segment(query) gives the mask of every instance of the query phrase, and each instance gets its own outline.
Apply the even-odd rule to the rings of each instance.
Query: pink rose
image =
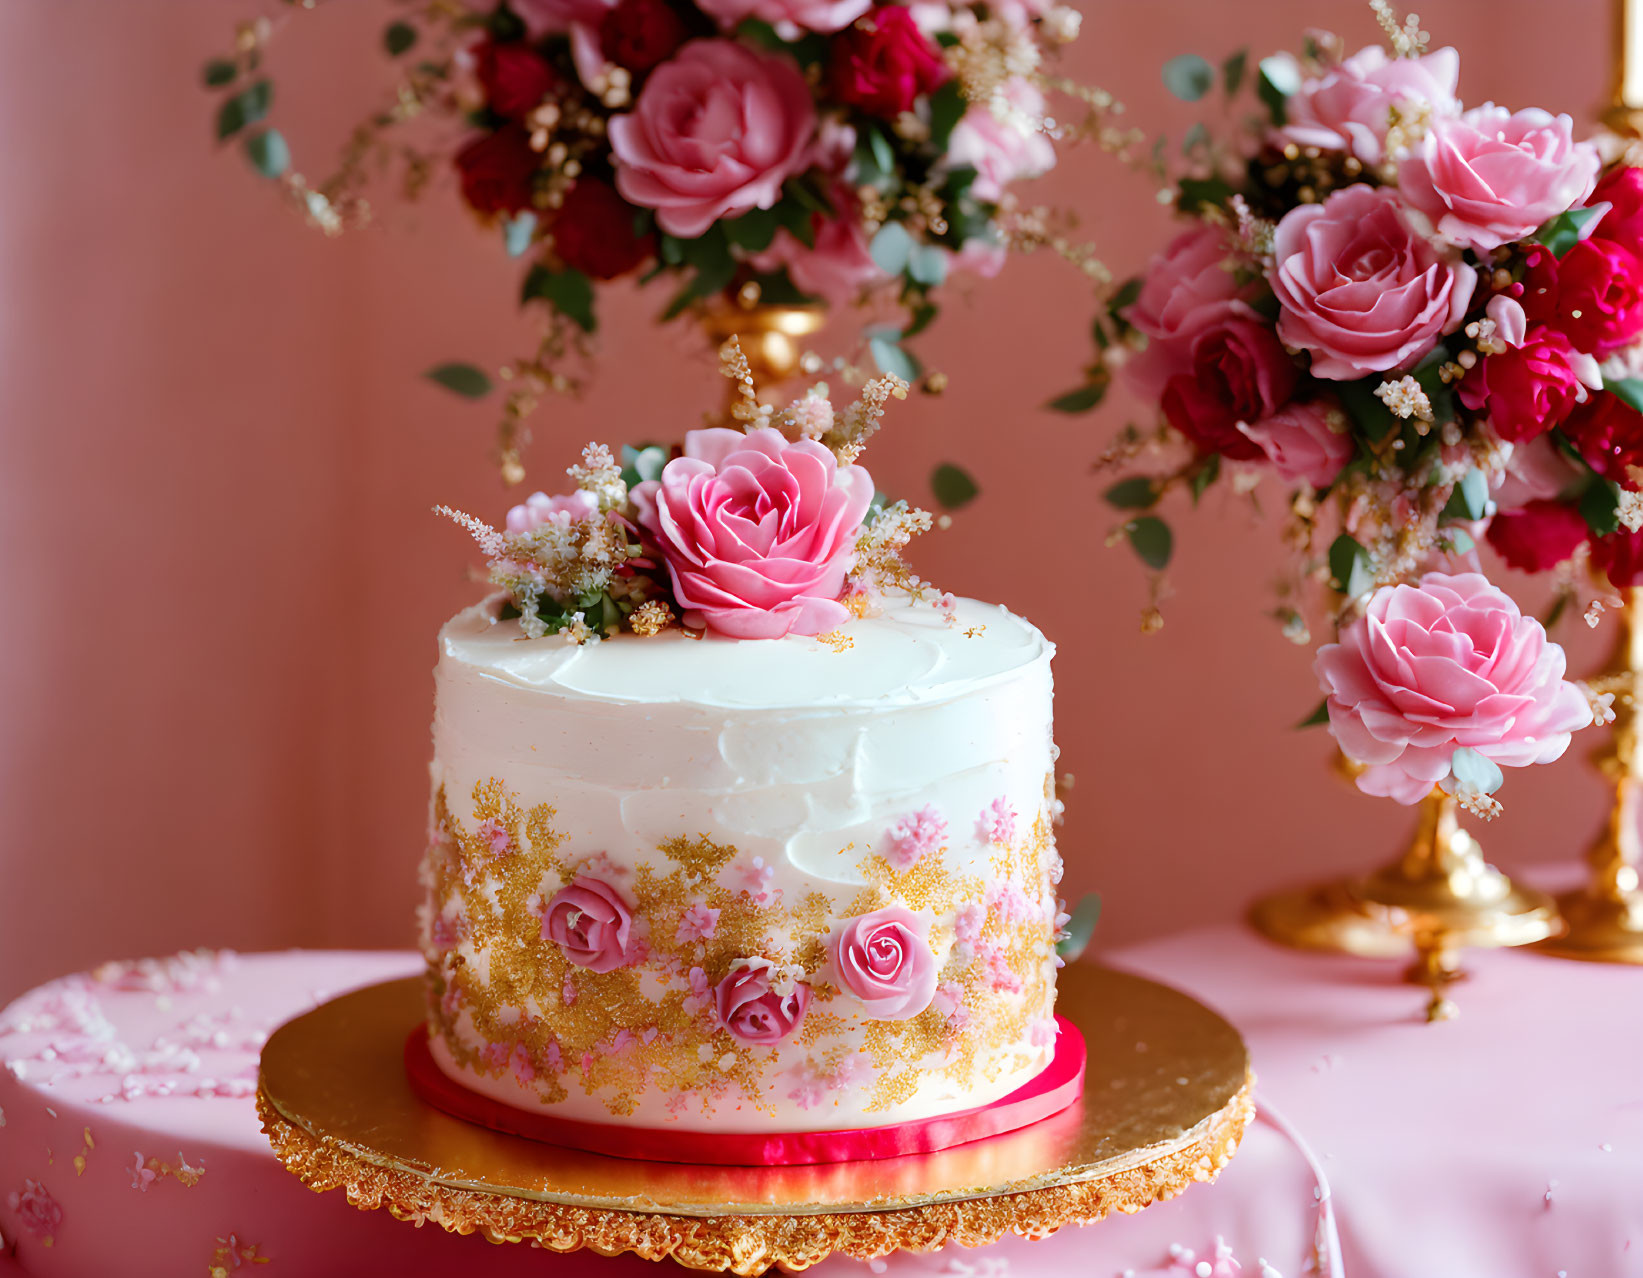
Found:
[[[632,958],[636,947],[631,936],[632,920],[629,907],[615,889],[600,880],[584,875],[577,875],[550,899],[545,909],[541,926],[541,938],[556,944],[569,962],[597,973],[606,973],[626,965]]]
[[[902,906],[894,906],[847,920],[828,938],[834,973],[841,989],[860,1000],[869,1019],[888,1021],[907,1020],[923,1012],[932,1003],[937,985],[937,963],[928,942],[926,924]]]
[[[1412,805],[1451,777],[1455,751],[1469,748],[1501,767],[1551,762],[1567,750],[1571,732],[1591,723],[1591,710],[1581,690],[1565,680],[1565,656],[1535,618],[1522,616],[1515,603],[1480,574],[1428,574],[1416,585],[1383,586],[1370,597],[1365,613],[1342,630],[1340,642],[1321,647],[1314,666],[1326,694],[1331,730],[1344,754],[1367,767],[1356,782],[1361,790]]]
[[[753,1046],[774,1045],[789,1036],[802,1022],[811,998],[811,988],[802,982],[794,982],[790,992],[778,993],[772,986],[772,965],[767,959],[755,958],[738,960],[727,975],[714,987],[713,998],[719,1025],[738,1041]]]
[[[1239,430],[1259,447],[1280,477],[1287,482],[1304,482],[1315,488],[1328,488],[1355,454],[1356,449],[1340,406],[1332,398],[1305,402],[1293,402],[1252,426],[1240,424]]]
[[[839,305],[853,301],[865,287],[887,277],[871,256],[869,240],[859,219],[859,202],[850,186],[839,182],[830,193],[837,216],[831,218],[818,213],[812,216],[813,245],[806,245],[785,228],[779,229],[768,248],[749,259],[756,271],[769,272],[785,267],[794,285],[804,293],[815,295]]]
[[[1300,89],[1286,100],[1286,124],[1277,131],[1280,142],[1350,153],[1365,165],[1378,166],[1385,157],[1385,142],[1394,108],[1404,113],[1427,106],[1435,116],[1457,111],[1458,53],[1449,47],[1416,58],[1392,58],[1379,45],[1366,47],[1318,77],[1303,81]]]
[[[1123,310],[1123,318],[1148,340],[1147,348],[1123,364],[1123,375],[1131,390],[1141,399],[1156,403],[1170,378],[1191,370],[1191,340],[1204,330],[1234,314],[1253,318],[1254,312],[1243,299],[1248,287],[1240,285],[1234,272],[1235,260],[1225,229],[1211,224],[1199,224],[1176,237],[1148,263],[1136,301]]]
[[[1602,161],[1594,145],[1573,140],[1571,117],[1529,108],[1513,113],[1488,104],[1460,116],[1435,120],[1419,145],[1399,164],[1398,183],[1409,203],[1429,217],[1440,235],[1463,247],[1487,252],[1528,236],[1544,222],[1585,200],[1592,193]]]
[[[1586,401],[1588,388],[1601,388],[1601,376],[1594,359],[1575,350],[1567,337],[1544,324],[1530,328],[1521,345],[1484,358],[1459,384],[1458,394],[1465,407],[1486,413],[1497,436],[1514,443],[1530,440],[1564,421],[1579,403]]]
[[[787,38],[793,38],[801,31],[833,33],[849,25],[871,8],[874,0],[700,0],[699,9],[718,20],[723,29],[730,31],[750,17],[769,23]]]
[[[1320,204],[1297,206],[1276,227],[1271,283],[1281,306],[1277,332],[1285,345],[1310,351],[1312,375],[1329,380],[1349,380],[1410,365],[1429,352],[1441,337],[1461,324],[1476,286],[1476,270],[1417,232],[1396,192],[1359,183],[1336,191]]]
[[[1288,403],[1298,378],[1295,363],[1264,320],[1234,315],[1198,334],[1191,345],[1191,370],[1169,380],[1160,403],[1169,422],[1205,453],[1219,453],[1233,460],[1256,460],[1263,452],[1241,426],[1268,418]]]
[[[671,60],[651,71],[632,112],[614,117],[608,124],[619,192],[632,204],[657,210],[657,222],[664,231],[685,238],[697,238],[716,221],[776,204],[785,180],[804,167],[815,128],[815,112],[810,89],[794,61],[781,55],[759,52],[729,40],[711,39],[690,42]]]
[[[659,480],[647,481],[633,490],[641,524],[654,538],[666,562],[677,600],[686,610],[686,621],[737,638],[779,638],[786,634],[815,635],[843,624],[850,615],[838,599],[853,556],[856,537],[874,490],[868,471],[856,465],[840,467],[831,451],[815,441],[788,442],[779,431],[767,427],[748,433],[722,428],[687,432],[683,456],[668,462]]]
[[[525,502],[511,508],[507,514],[506,527],[509,532],[519,533],[528,532],[550,523],[567,525],[598,513],[598,501],[590,492],[578,489],[569,494],[550,496],[540,491],[529,496]]]
[[[1561,260],[1539,244],[1529,249],[1521,304],[1528,319],[1548,324],[1566,334],[1576,349],[1602,358],[1634,342],[1643,332],[1643,262],[1629,246],[1595,235],[1570,247]]]
[[[1025,77],[1015,77],[1005,82],[993,102],[970,106],[953,129],[948,146],[947,163],[953,168],[972,167],[977,175],[970,192],[978,199],[997,203],[1007,186],[1019,179],[1040,176],[1055,167],[1056,153],[1050,138],[1041,127],[1046,108],[1043,93]]]

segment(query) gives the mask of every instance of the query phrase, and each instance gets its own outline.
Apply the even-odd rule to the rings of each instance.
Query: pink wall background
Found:
[[[0,683],[0,1001],[45,977],[102,959],[188,946],[406,945],[423,824],[434,632],[472,594],[466,538],[427,513],[436,501],[497,513],[505,502],[486,459],[493,414],[432,389],[417,374],[447,357],[497,364],[530,340],[511,304],[517,270],[443,198],[388,211],[376,230],[330,242],[304,229],[237,155],[215,155],[197,72],[248,8],[236,0],[8,0],[0,15],[0,388],[0,597],[5,603]],[[1233,915],[1261,889],[1382,861],[1405,832],[1408,815],[1333,778],[1327,737],[1290,728],[1317,700],[1307,661],[1264,616],[1278,552],[1270,531],[1229,498],[1180,517],[1166,629],[1147,638],[1137,631],[1146,582],[1128,549],[1102,546],[1111,523],[1087,464],[1134,407],[1116,394],[1097,417],[1061,418],[1036,406],[1073,383],[1087,354],[1088,295],[1072,272],[1047,259],[1024,261],[958,299],[921,350],[953,378],[949,395],[901,406],[870,457],[884,488],[922,495],[932,461],[953,457],[981,476],[985,493],[952,527],[917,549],[925,575],[957,591],[1007,602],[1058,641],[1058,740],[1077,783],[1063,836],[1071,889],[1105,894],[1104,944]],[[1293,47],[1304,25],[1330,25],[1360,44],[1376,34],[1359,0],[1151,0],[1088,5],[1074,69],[1117,93],[1138,125],[1181,135],[1197,111],[1169,100],[1158,77],[1168,56]],[[1438,40],[1463,44],[1463,95],[1590,115],[1607,85],[1607,0],[1570,0],[1549,33],[1544,3],[1429,0],[1419,8]],[[532,478],[549,483],[586,439],[655,434],[658,417],[688,423],[720,393],[704,340],[647,324],[664,299],[653,293],[607,303],[602,374],[586,401],[556,403],[538,420]],[[313,170],[387,83],[376,43],[385,7],[355,0],[296,19],[275,49],[279,122]],[[1485,846],[1507,867],[1576,855],[1600,822],[1601,786],[1579,760],[1514,776]],[[1042,184],[1044,202],[1076,202],[1106,261],[1130,270],[1166,235],[1151,185],[1089,150]],[[1596,661],[1590,636],[1570,633],[1577,670]]]

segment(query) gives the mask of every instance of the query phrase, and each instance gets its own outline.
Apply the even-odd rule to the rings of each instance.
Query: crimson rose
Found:
[[[1460,399],[1469,409],[1486,411],[1497,436],[1513,443],[1526,442],[1563,422],[1584,396],[1584,383],[1595,371],[1595,364],[1576,350],[1564,334],[1543,324],[1531,328],[1521,345],[1487,357],[1459,386]]]
[[[1235,316],[1198,334],[1191,346],[1192,373],[1176,375],[1166,384],[1161,408],[1172,425],[1205,452],[1221,454],[1232,460],[1260,460],[1266,455],[1257,443],[1238,429],[1240,424],[1255,425],[1286,405],[1293,394],[1297,377],[1296,367],[1270,326],[1258,320]]]
[[[917,98],[933,91],[949,78],[949,71],[938,49],[923,35],[910,9],[900,5],[887,5],[876,8],[835,39],[829,70],[833,91],[837,98],[880,118],[893,119],[912,108]]]
[[[620,0],[602,18],[599,31],[602,52],[609,61],[634,73],[643,74],[667,59],[685,40],[687,33],[683,22],[666,0]]]
[[[1628,247],[1614,241],[1594,237],[1574,244],[1560,260],[1544,247],[1536,246],[1528,254],[1522,303],[1528,319],[1553,326],[1568,336],[1577,349],[1601,358],[1629,344],[1643,332],[1643,261]]]
[[[523,118],[536,108],[558,81],[558,77],[548,62],[526,45],[515,43],[499,45],[487,40],[474,51],[475,73],[485,92],[488,105],[497,114],[510,119]]]
[[[513,213],[532,208],[534,204],[534,180],[542,158],[530,147],[528,132],[520,125],[511,123],[496,132],[480,136],[462,148],[454,159],[459,172],[463,197],[470,206],[482,214]]]
[[[622,199],[607,181],[582,176],[568,192],[551,225],[554,248],[562,263],[595,279],[610,280],[629,272],[655,253],[656,242],[654,232],[636,233],[635,224],[639,211]]]
[[[1619,588],[1643,584],[1643,531],[1632,532],[1622,527],[1609,536],[1593,540],[1591,556],[1593,564],[1607,575],[1612,584]]]
[[[1576,409],[1562,427],[1564,433],[1591,467],[1605,478],[1633,489],[1639,486],[1630,473],[1633,468],[1643,467],[1643,415],[1612,393],[1593,395],[1590,400]]]
[[[1624,164],[1611,170],[1597,184],[1588,204],[1610,203],[1611,207],[1599,220],[1590,238],[1612,241],[1630,248],[1643,242],[1643,170]]]
[[[1487,540],[1504,562],[1513,568],[1529,572],[1544,571],[1569,559],[1587,538],[1588,530],[1585,520],[1572,506],[1553,500],[1540,499],[1516,508],[1499,512],[1492,518],[1486,533]]]

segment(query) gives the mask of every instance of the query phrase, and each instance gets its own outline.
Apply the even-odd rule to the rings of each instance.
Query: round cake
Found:
[[[578,644],[554,637],[527,639],[496,598],[458,614],[440,634],[422,946],[428,964],[428,1045],[439,1070],[469,1090],[517,1109],[581,1122],[724,1132],[798,1132],[881,1127],[983,1107],[1030,1082],[1053,1058],[1059,863],[1053,840],[1052,646],[1033,626],[1000,607],[950,598],[944,608],[903,598],[821,636],[742,640],[675,629]]]

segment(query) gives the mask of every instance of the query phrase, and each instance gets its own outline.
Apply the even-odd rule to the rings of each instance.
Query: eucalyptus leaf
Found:
[[[921,367],[916,359],[900,345],[894,337],[882,334],[869,337],[869,352],[881,373],[898,376],[909,383],[916,381],[921,371]]]
[[[1355,598],[1367,592],[1374,584],[1370,553],[1351,535],[1342,532],[1331,544],[1328,554],[1328,563],[1335,589],[1350,598]]]
[[[968,105],[956,78],[949,79],[930,96],[930,145],[937,154],[945,154],[954,128],[965,113]]]
[[[1242,86],[1246,74],[1248,59],[1248,49],[1240,49],[1224,60],[1221,67],[1225,97],[1234,97]]]
[[[569,269],[555,272],[536,264],[527,275],[522,291],[521,301],[542,300],[590,334],[597,329],[597,319],[594,309],[594,292],[591,280],[582,272]]]
[[[979,494],[979,487],[969,473],[953,463],[943,463],[934,468],[931,478],[931,488],[939,505],[948,510],[958,509],[966,505]]]
[[[1585,228],[1608,209],[1604,206],[1572,209],[1558,215],[1543,225],[1534,236],[1556,257],[1560,259],[1582,238]]]
[[[1617,486],[1606,480],[1594,479],[1581,495],[1577,508],[1593,534],[1598,537],[1610,536],[1619,529],[1619,496]]]
[[[1473,468],[1466,473],[1454,488],[1450,500],[1443,513],[1450,518],[1472,521],[1483,519],[1487,512],[1488,496],[1488,481],[1484,473],[1478,468]]]
[[[214,88],[224,87],[232,83],[238,76],[238,66],[234,61],[227,59],[212,59],[205,64],[202,73],[202,80],[207,87]]]
[[[1125,525],[1125,532],[1134,551],[1148,567],[1156,571],[1163,571],[1171,560],[1173,549],[1173,535],[1168,525],[1156,516],[1146,515],[1131,521]]]
[[[219,142],[235,135],[251,124],[259,122],[266,117],[271,106],[273,91],[272,83],[264,78],[225,100],[219,109],[216,121],[216,135]]]
[[[947,255],[943,250],[934,245],[916,245],[910,252],[907,263],[907,273],[914,282],[929,288],[939,287],[946,279]]]
[[[418,40],[418,32],[415,26],[405,21],[396,21],[389,24],[384,32],[383,38],[384,48],[391,57],[398,57],[412,48]]]
[[[457,362],[450,362],[435,367],[427,371],[425,375],[428,379],[465,398],[472,399],[482,398],[492,391],[492,383],[488,375],[472,364]]]
[[[1046,406],[1050,410],[1063,413],[1074,414],[1090,411],[1100,404],[1108,387],[1105,382],[1093,382],[1065,393],[1049,401]]]
[[[259,174],[270,179],[278,178],[286,172],[289,167],[291,158],[289,147],[279,130],[270,128],[247,136],[245,147],[248,159]]]
[[[1643,412],[1643,378],[1614,379],[1605,383],[1605,389],[1631,408],[1639,412]]]
[[[1107,489],[1103,497],[1108,504],[1118,509],[1140,510],[1149,508],[1157,501],[1158,493],[1153,479],[1146,476],[1132,476],[1119,481]]]
[[[1215,481],[1219,476],[1221,468],[1221,455],[1217,453],[1208,456],[1191,478],[1191,493],[1194,506],[1198,503],[1204,493]]]
[[[1275,126],[1281,126],[1287,121],[1287,99],[1300,89],[1300,76],[1298,67],[1293,59],[1282,55],[1275,55],[1261,60],[1258,64],[1257,93],[1263,104],[1267,106],[1272,122]]]
[[[1175,97],[1188,102],[1200,101],[1215,84],[1215,71],[1203,57],[1195,54],[1185,54],[1176,57],[1165,63],[1162,69],[1162,79],[1166,87]]]
[[[537,215],[532,211],[526,210],[503,222],[504,246],[509,257],[516,258],[523,256],[529,249],[537,226]]]
[[[1328,706],[1327,698],[1320,701],[1315,709],[1304,719],[1295,725],[1297,729],[1302,729],[1315,726],[1321,726],[1329,723]]]
[[[876,265],[889,276],[901,275],[907,267],[915,244],[904,223],[891,221],[885,223],[875,235],[870,246],[870,254]]]

